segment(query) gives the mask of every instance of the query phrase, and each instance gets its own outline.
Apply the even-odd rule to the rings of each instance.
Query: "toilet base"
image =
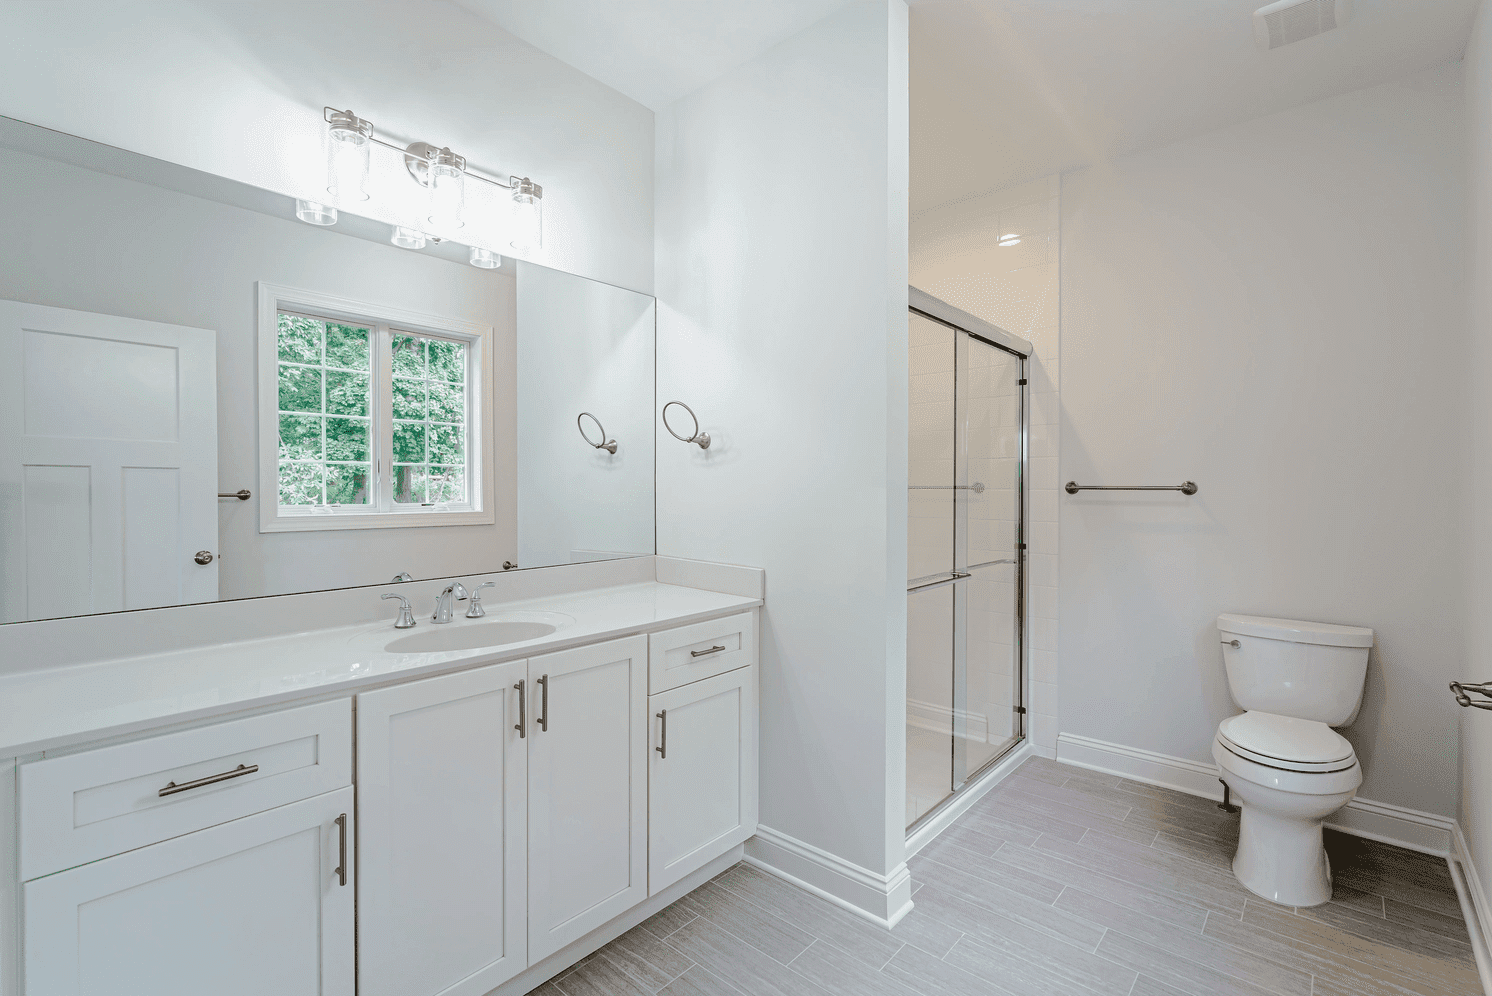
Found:
[[[1258,896],[1277,904],[1294,907],[1311,907],[1326,903],[1332,896],[1332,878],[1323,838],[1323,819],[1282,818],[1245,803],[1242,808],[1239,843],[1232,867],[1239,882]]]

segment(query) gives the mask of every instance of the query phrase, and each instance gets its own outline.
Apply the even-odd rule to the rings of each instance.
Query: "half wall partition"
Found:
[[[916,826],[1026,737],[1024,484],[1027,453],[1027,366],[1032,350],[1027,342],[913,288],[910,293],[906,824]]]

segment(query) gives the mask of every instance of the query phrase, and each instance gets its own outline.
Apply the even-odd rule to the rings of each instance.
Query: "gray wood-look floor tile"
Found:
[[[1230,872],[1239,818],[1219,811],[1212,801],[1034,757],[966,812],[910,862],[915,907],[889,931],[749,865],[736,865],[534,991],[534,996],[1444,996],[1483,996],[1446,860],[1328,831],[1326,839],[1334,876],[1333,899],[1323,907],[1298,911],[1265,902],[1244,889]]]
[[[712,882],[697,889],[680,902],[692,903],[695,912],[781,963],[786,964],[809,946],[814,940],[813,935]]]
[[[913,990],[877,968],[872,968],[861,961],[827,943],[815,943],[793,960],[789,967],[836,996],[920,996],[921,990]]]
[[[974,975],[909,944],[899,952],[885,968],[884,972],[915,991],[932,996],[1023,996],[1018,990],[1003,987],[997,980]]]
[[[1069,888],[1059,900],[1058,907],[1108,928],[1109,934],[1118,933],[1165,950],[1173,960],[1186,960],[1269,990],[1290,996],[1310,996],[1311,973],[1283,964],[1268,961],[1207,935],[1178,931],[1170,924],[1089,895],[1077,888]]]
[[[700,917],[676,931],[666,942],[684,955],[750,996],[828,996],[823,989],[733,934]]]
[[[655,934],[639,926],[615,939],[596,953],[615,964],[649,991],[656,992],[688,969],[692,963],[665,943]]]
[[[660,996],[744,996],[739,991],[700,966],[696,964],[660,991]]]

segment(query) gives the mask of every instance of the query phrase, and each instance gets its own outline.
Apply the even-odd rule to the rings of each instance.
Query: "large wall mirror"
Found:
[[[12,236],[0,242],[0,509],[0,621],[8,622],[472,574],[651,554],[654,550],[654,300],[646,295],[503,257],[496,269],[472,265],[466,245],[430,243],[415,249],[391,244],[389,226],[346,215],[332,228],[297,221],[292,198],[0,117],[0,171],[18,181],[0,185],[0,212]]]

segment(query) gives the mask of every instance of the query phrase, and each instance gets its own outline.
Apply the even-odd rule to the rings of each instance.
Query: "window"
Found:
[[[261,531],[289,531],[419,525],[491,523],[494,515],[483,508],[482,483],[489,468],[476,430],[483,407],[482,348],[491,330],[461,322],[416,315],[260,284],[260,358],[261,494],[275,499],[261,503]]]

